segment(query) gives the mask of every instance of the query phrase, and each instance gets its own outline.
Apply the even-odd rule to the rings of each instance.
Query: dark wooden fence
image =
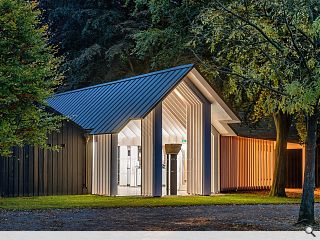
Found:
[[[318,144],[317,147],[316,157],[315,168],[315,185],[318,189],[320,186],[320,144]]]
[[[61,146],[60,152],[49,150],[44,150],[37,147],[30,146],[26,146],[22,148],[14,148],[13,153],[11,157],[0,157],[0,196],[30,196],[76,194],[84,194],[88,192],[87,186],[88,182],[87,178],[91,176],[91,172],[87,171],[88,167],[86,160],[86,140],[84,136],[84,132],[74,125],[70,123],[65,123],[60,132],[49,135],[48,144]]]
[[[286,187],[289,188],[301,188],[302,186],[302,170],[303,172],[302,165],[302,149],[289,149],[288,151],[287,164],[286,169],[287,167],[286,176]]]

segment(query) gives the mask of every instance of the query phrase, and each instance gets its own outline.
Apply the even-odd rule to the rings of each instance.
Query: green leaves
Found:
[[[308,3],[299,0],[283,1],[274,0],[270,1],[249,1],[245,0],[220,2],[216,0],[201,12],[193,28],[195,36],[193,42],[195,46],[205,44],[209,44],[214,64],[222,76],[227,79],[228,93],[239,96],[243,104],[250,102],[254,104],[253,119],[258,119],[271,114],[280,110],[292,114],[311,114],[317,105],[320,95],[318,87],[320,83],[319,72],[319,47],[316,43],[319,38],[320,29],[319,18],[311,21],[310,10]]]
[[[148,27],[134,34],[135,46],[133,53],[137,55],[140,59],[144,59],[148,61],[152,69],[159,69],[176,65],[198,61],[191,50],[193,49],[191,39],[192,39],[191,26],[193,20],[199,13],[207,1],[193,1],[189,0],[177,1],[173,1],[163,0],[159,1],[152,0],[148,1],[144,0],[135,0],[136,6],[139,10],[145,9],[150,23]],[[202,48],[201,50],[209,51],[206,49]]]
[[[38,145],[46,148],[47,133],[58,130],[61,117],[55,116],[47,112],[45,108],[46,104],[46,99],[52,94],[55,87],[60,83],[62,76],[58,72],[58,68],[61,62],[60,58],[55,57],[55,51],[47,42],[46,26],[41,26],[39,20],[40,13],[36,8],[37,6],[33,3],[29,3],[24,1],[0,0],[0,155],[5,155],[10,154],[10,148],[14,146],[21,146],[25,144]]]

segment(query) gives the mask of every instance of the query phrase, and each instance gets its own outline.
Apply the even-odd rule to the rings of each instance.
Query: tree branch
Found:
[[[285,23],[286,21],[286,26],[289,32],[290,37],[292,41],[294,47],[297,52],[302,60],[303,64],[306,68],[309,74],[310,76],[311,74],[311,72],[308,66],[305,58],[303,54],[300,49],[295,40],[295,38],[291,29],[289,25],[288,18],[287,20],[287,15],[285,10],[284,1],[282,1],[282,6],[284,15]]]
[[[213,67],[206,64],[192,49],[190,49],[194,55],[198,60],[204,66],[208,69],[215,70],[222,73],[229,75],[237,76],[238,77],[249,82],[256,84],[278,95],[282,96],[286,96],[288,95],[284,93],[267,85],[262,83],[258,80],[241,75],[232,71],[232,70],[225,68],[223,69],[216,66],[217,67]]]
[[[280,47],[278,43],[277,43],[267,36],[265,32],[258,26],[250,21],[235,13],[224,6],[220,1],[216,0],[214,0],[223,10],[232,15],[236,17],[242,21],[246,23],[250,26],[256,29],[269,43],[275,47],[278,51],[283,52],[282,48]]]

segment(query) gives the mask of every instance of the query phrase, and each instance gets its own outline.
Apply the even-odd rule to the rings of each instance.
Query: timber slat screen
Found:
[[[11,157],[0,157],[0,196],[32,196],[51,195],[74,194],[82,194],[87,193],[86,186],[86,157],[86,143],[82,132],[74,125],[66,123],[60,133],[54,133],[49,135],[48,144],[53,145],[57,145],[62,147],[60,151],[44,150],[37,147],[27,146],[20,148],[17,147],[13,149],[13,153]]]
[[[286,187],[289,188],[301,188],[302,186],[302,150],[300,149],[292,149],[288,150],[287,166],[286,181]]]
[[[274,160],[274,149],[275,143],[271,141],[250,138],[236,137],[221,137],[221,191],[252,189],[265,189],[271,186],[272,178],[272,172]]]
[[[270,188],[272,182],[275,157],[275,141],[241,137],[221,137],[221,191],[243,190],[266,189]],[[287,170],[287,187],[293,188],[297,188],[301,187],[302,179],[302,153],[301,149],[288,149]],[[319,184],[319,177],[316,178]]]

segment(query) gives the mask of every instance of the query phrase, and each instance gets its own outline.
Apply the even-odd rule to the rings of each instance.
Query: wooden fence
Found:
[[[221,137],[221,187],[221,191],[265,189],[270,188],[272,183],[275,158],[275,141],[241,137]],[[287,187],[297,188],[302,186],[303,170],[303,159],[302,155],[303,147],[298,144],[291,144],[288,151],[286,180],[287,178]],[[301,149],[293,149],[296,147]]]

